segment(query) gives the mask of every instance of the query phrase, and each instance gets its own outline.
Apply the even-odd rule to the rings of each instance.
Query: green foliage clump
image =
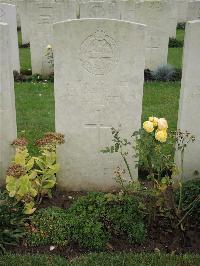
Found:
[[[28,228],[27,240],[28,244],[32,246],[47,245],[53,245],[57,244],[62,246],[67,244],[69,240],[68,220],[67,215],[65,210],[55,207],[50,207],[52,208],[41,209],[31,217],[31,223]]]
[[[71,239],[78,242],[82,247],[92,248],[101,250],[105,248],[112,236],[120,235],[128,238],[131,243],[141,243],[144,241],[146,232],[143,221],[143,215],[139,208],[139,201],[132,196],[116,196],[112,194],[94,193],[90,193],[86,196],[82,197],[75,202],[69,210],[69,221],[70,225]]]
[[[30,156],[27,146],[27,142],[24,138],[14,140],[12,144],[15,147],[16,151],[14,159],[11,165],[7,170],[6,183],[6,188],[8,192],[10,197],[14,198],[18,202],[22,202],[24,205],[24,214],[32,214],[36,209],[36,205],[40,203],[45,195],[51,196],[51,189],[55,186],[56,182],[56,174],[59,169],[59,166],[56,161],[56,145],[64,143],[64,137],[62,134],[54,133],[48,132],[50,133],[46,133],[43,139],[39,139],[36,143],[39,148],[40,154],[39,156],[35,157]]]
[[[22,212],[22,208],[19,204],[15,204],[12,199],[10,199],[6,193],[0,191],[0,252],[4,252],[7,246],[14,245],[23,237],[25,232],[24,221],[24,216]]]
[[[182,208],[185,210],[187,210],[190,205],[192,204],[193,207],[191,209],[189,213],[189,215],[193,217],[196,222],[200,223],[200,178],[196,178],[196,179],[189,180],[185,182],[182,183]],[[178,204],[179,191],[177,191],[176,194],[176,201]],[[194,202],[194,204],[191,203]]]
[[[169,81],[175,81],[176,79],[176,70],[173,66],[169,65],[164,65],[159,67],[154,71],[152,73],[153,79],[156,81],[162,81],[166,82]]]
[[[172,48],[179,48],[184,46],[184,41],[182,40],[178,40],[175,38],[170,38],[169,41],[169,47]]]

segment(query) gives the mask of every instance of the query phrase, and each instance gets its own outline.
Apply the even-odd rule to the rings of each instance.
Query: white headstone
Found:
[[[58,182],[61,187],[67,190],[109,190],[115,187],[116,183],[113,179],[115,170],[117,166],[125,167],[119,155],[102,154],[100,150],[112,143],[111,127],[118,128],[121,123],[122,129],[122,133],[125,138],[131,136],[132,132],[139,129],[141,125],[141,120],[144,74],[144,51],[145,25],[116,20],[102,19],[83,19],[58,23],[54,25],[55,69],[55,99],[56,121],[56,131],[65,134],[66,139],[66,143],[58,149],[58,160],[61,165],[61,169],[58,175]],[[133,165],[133,176],[137,179],[137,169]]]
[[[9,34],[11,45],[11,51],[10,56],[12,61],[13,69],[14,70],[20,72],[19,49],[18,46],[17,23],[16,20],[16,8],[14,5],[6,4],[0,4],[0,22],[3,22],[8,24],[9,26]]]
[[[10,52],[10,46],[9,29],[8,25],[4,23],[0,23],[0,83],[0,141],[0,186],[5,182],[5,176],[6,170],[11,161],[12,149],[10,143],[15,139],[17,134],[16,125],[15,101],[14,92],[14,83],[12,71],[12,66]]]
[[[188,21],[193,20],[200,20],[200,1],[192,1],[194,2],[189,2],[188,5],[188,13],[187,17]]]
[[[20,15],[18,7],[18,2],[22,0],[0,0],[0,3],[5,3],[15,5],[17,10],[17,26],[20,27],[21,25],[20,19]]]
[[[157,67],[162,66],[167,64],[168,53],[169,33],[166,32],[159,28],[153,27],[147,27],[146,30],[145,45],[146,43],[145,56],[145,67],[151,70],[155,70]]]
[[[39,0],[36,2],[31,2],[30,7],[32,12],[31,25],[31,32],[33,32],[30,37],[31,60],[32,68],[32,74],[39,73],[37,74],[47,75],[54,71],[46,55],[47,53],[47,46],[52,44],[52,37],[53,23],[71,18],[76,18],[76,3],[72,1],[68,1],[58,0],[56,2],[53,0],[45,1],[47,0]]]
[[[80,18],[105,18],[116,19],[120,19],[120,7],[119,2],[115,1],[111,2],[110,1],[106,2],[102,1],[90,1],[92,2],[88,2],[82,3],[80,5]]]
[[[133,22],[143,23],[147,25],[146,32],[145,46],[146,48],[145,67],[153,70],[162,65],[167,64],[168,50],[168,45],[170,32],[170,28],[169,23],[171,20],[170,12],[171,10],[170,3],[165,1],[165,2],[155,0],[153,1],[146,1],[136,2],[129,0],[130,1],[125,1],[121,3],[122,8],[121,11],[121,18],[125,20],[129,20]]]
[[[188,21],[187,20],[188,4],[189,1],[187,0],[176,0],[177,10],[177,19],[179,23],[184,22]]]
[[[30,3],[36,0],[20,0],[18,3],[20,15],[21,23],[21,28],[22,40],[22,44],[26,44],[30,43],[31,25],[31,18],[30,11],[31,11],[29,7]]]
[[[192,21],[187,24],[186,28],[186,32],[184,46],[183,69],[182,79],[181,86],[181,93],[179,105],[179,115],[178,124],[177,128],[184,132],[187,131],[193,134],[196,138],[195,143],[189,144],[185,151],[184,160],[184,176],[187,180],[187,178],[195,177],[198,172],[200,175],[200,127],[199,123],[200,119],[200,61],[200,21]],[[180,156],[179,152],[176,157],[177,162],[180,167]]]

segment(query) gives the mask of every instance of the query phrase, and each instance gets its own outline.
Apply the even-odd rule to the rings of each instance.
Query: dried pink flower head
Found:
[[[37,146],[41,147],[54,145],[55,146],[59,144],[63,144],[65,142],[64,139],[64,135],[59,133],[49,132],[45,134],[43,138],[37,140],[36,143]]]
[[[12,176],[18,178],[21,176],[25,175],[26,173],[26,171],[24,167],[19,164],[15,164],[11,165],[10,167],[8,167],[7,171],[7,175],[10,176]]]
[[[24,138],[18,138],[16,139],[10,144],[16,147],[26,147],[28,145],[28,141]]]

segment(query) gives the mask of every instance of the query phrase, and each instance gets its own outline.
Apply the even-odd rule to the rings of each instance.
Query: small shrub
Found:
[[[0,191],[0,252],[5,250],[7,246],[14,245],[23,237],[25,233],[24,220],[24,216],[22,210],[24,209],[19,205],[21,204],[17,204],[4,192]]]
[[[177,29],[183,29],[184,31],[186,24],[185,22],[181,22],[177,24]]]
[[[166,65],[158,67],[155,71],[152,72],[152,77],[153,75],[154,80],[159,81],[174,81],[174,78],[176,74],[176,72],[175,68],[170,65]]]
[[[105,216],[106,210],[106,199],[103,193],[90,193],[86,196],[80,197],[71,207],[68,212],[68,216],[70,227],[70,236],[72,240],[78,242],[80,246],[93,249],[98,249],[100,250],[104,248],[110,237],[106,231],[102,222],[101,222]]]
[[[189,180],[185,182],[183,182],[182,187],[182,208],[185,209],[198,197],[200,197],[200,177],[195,179]],[[191,210],[189,214],[190,216],[194,218],[194,222],[195,221],[198,223],[200,223],[200,198],[196,201],[193,208]],[[179,191],[177,191],[176,194],[176,201],[178,205],[179,194]]]
[[[128,235],[128,239],[130,243],[139,243],[139,244],[144,242],[146,234],[146,230],[143,221],[143,217],[142,213],[138,207],[140,203],[134,196],[130,196],[126,195],[124,196],[112,196],[112,200],[109,205],[108,210],[107,208],[106,218],[109,222],[111,225],[111,230],[113,230],[119,235],[125,236],[125,239]]]
[[[113,236],[119,235],[124,237],[132,243],[141,243],[144,241],[146,232],[143,221],[143,216],[139,208],[139,201],[132,196],[116,196],[112,194],[94,193],[89,193],[88,195],[80,198],[73,204],[69,210],[69,214],[70,232],[71,239],[77,242],[84,247],[101,250],[105,248],[107,243],[111,238]]]
[[[172,48],[178,48],[183,47],[184,43],[185,42],[181,40],[177,40],[176,38],[170,38],[169,41],[169,47]]]
[[[36,213],[32,216],[30,225],[28,227],[27,241],[29,245],[33,246],[46,245],[65,245],[68,243],[69,239],[68,220],[66,212],[62,209],[55,207],[50,207],[52,208],[41,209]]]
[[[6,184],[6,188],[8,192],[10,197],[15,198],[15,200],[24,204],[24,214],[32,214],[36,209],[36,205],[41,204],[42,198],[46,195],[51,196],[51,189],[55,186],[56,182],[56,174],[59,169],[59,166],[56,161],[56,145],[64,143],[64,136],[61,134],[49,132],[44,135],[44,138],[40,139],[36,142],[40,152],[40,156],[34,157],[30,156],[27,146],[27,141],[23,138],[14,140],[12,144],[15,148],[15,156],[13,161],[11,165],[7,168]]]

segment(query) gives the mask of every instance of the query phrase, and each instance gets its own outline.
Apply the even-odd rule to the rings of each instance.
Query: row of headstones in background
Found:
[[[20,72],[20,61],[19,56],[18,39],[17,30],[16,11],[16,6],[9,4],[1,4],[0,2],[0,22],[3,22],[8,24],[9,26],[9,35],[11,48],[10,52],[10,56],[12,63],[12,69],[18,72]]]
[[[173,31],[175,35],[176,24],[171,7],[168,2],[152,1],[138,2],[132,1],[121,1],[93,2],[80,3],[80,18],[89,18],[100,17],[116,19],[128,20],[132,22],[136,22],[146,24],[148,25],[145,42],[146,52],[146,68],[154,69],[161,65],[167,64],[168,46],[169,35],[173,25]],[[77,2],[66,0],[57,0],[56,2],[53,0],[45,1],[47,0],[40,0],[36,1],[30,0],[27,5],[28,10],[32,12],[28,12],[31,23],[31,28],[26,28],[29,33],[31,52],[32,72],[47,75],[52,72],[52,68],[46,55],[46,48],[49,44],[53,45],[52,31],[53,23],[64,20],[71,19],[75,19],[77,16]],[[25,23],[26,27],[29,23]]]
[[[12,151],[10,143],[15,139],[17,135],[16,116],[15,105],[14,86],[14,82],[12,70],[11,53],[11,46],[9,34],[9,28],[8,24],[0,23],[0,186],[5,180],[5,173],[7,168],[10,163]]]

